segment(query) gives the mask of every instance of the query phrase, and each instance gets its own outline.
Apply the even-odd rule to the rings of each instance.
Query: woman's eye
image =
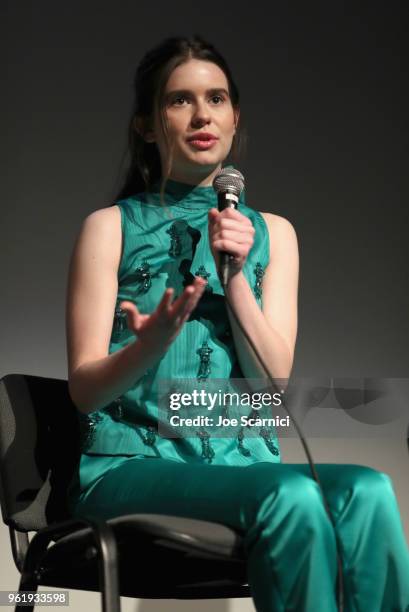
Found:
[[[173,99],[171,103],[171,104],[177,106],[181,106],[189,102],[189,98],[186,96],[178,96],[174,98]],[[223,96],[222,96],[218,94],[213,96],[210,99],[212,103],[216,105],[220,105],[224,100]]]
[[[174,97],[173,104],[178,105],[183,105],[183,103],[188,99],[184,96],[177,96],[179,97],[175,98]]]

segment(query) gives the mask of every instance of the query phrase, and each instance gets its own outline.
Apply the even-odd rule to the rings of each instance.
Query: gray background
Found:
[[[407,269],[408,199],[408,69],[405,44],[408,28],[406,2],[272,3],[266,16],[266,4],[184,3],[170,6],[135,2],[2,2],[1,12],[5,86],[1,100],[2,142],[1,276],[2,282],[0,375],[15,372],[66,378],[64,314],[67,270],[71,251],[82,220],[89,212],[110,204],[115,192],[132,100],[131,89],[134,70],[144,52],[167,35],[199,33],[218,46],[231,66],[242,96],[242,117],[249,133],[246,157],[239,166],[246,178],[248,205],[285,216],[293,223],[298,235],[300,255],[299,333],[293,376],[408,377],[407,347],[409,342]],[[393,476],[407,535],[409,531],[408,460],[403,436],[377,445],[373,440],[311,440],[311,445],[316,461],[359,462],[388,472]],[[251,600],[201,603],[194,609],[253,610]],[[0,588],[17,588],[17,576],[6,547],[1,560],[9,564]],[[284,461],[306,461],[296,440],[283,441]],[[157,610],[157,602],[128,602],[129,609]],[[99,597],[76,593],[75,610]],[[188,601],[174,609],[191,610]],[[7,529],[0,531],[6,541]]]

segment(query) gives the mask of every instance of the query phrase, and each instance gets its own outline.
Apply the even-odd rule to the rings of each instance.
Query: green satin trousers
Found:
[[[312,478],[308,464],[289,464],[261,462],[244,467],[186,463],[163,458],[86,456],[82,466],[83,479],[91,485],[71,490],[71,507],[74,516],[110,518],[128,513],[155,513],[176,515],[218,522],[232,527],[242,533],[247,557],[247,575],[255,607],[258,612],[336,612],[336,584],[337,566],[334,528],[325,510],[320,489]],[[387,474],[359,465],[317,464],[316,467],[332,513],[340,540],[343,560],[345,612],[407,612],[409,608],[409,552],[391,479]],[[94,473],[99,475],[92,483]]]

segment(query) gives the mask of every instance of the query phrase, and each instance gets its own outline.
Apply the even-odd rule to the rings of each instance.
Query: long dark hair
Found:
[[[233,108],[239,108],[239,92],[226,61],[213,45],[207,42],[197,34],[192,37],[169,37],[144,55],[137,69],[134,80],[134,103],[128,130],[128,143],[125,155],[129,157],[128,167],[123,184],[116,196],[114,201],[123,199],[140,192],[149,191],[158,180],[162,180],[162,193],[167,176],[162,176],[161,160],[156,143],[147,143],[137,128],[138,122],[142,121],[146,124],[152,121],[157,112],[160,118],[162,130],[166,137],[166,125],[163,107],[163,96],[166,84],[173,70],[178,66],[190,59],[199,59],[212,62],[219,66],[223,71],[227,79]],[[239,122],[233,140],[231,154],[234,162],[237,161],[243,144],[243,131]]]

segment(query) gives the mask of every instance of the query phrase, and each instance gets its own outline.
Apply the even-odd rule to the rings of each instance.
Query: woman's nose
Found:
[[[210,114],[208,109],[206,105],[204,104],[198,104],[195,108],[194,112],[192,116],[192,124],[195,125],[205,125],[205,124],[210,122]]]

